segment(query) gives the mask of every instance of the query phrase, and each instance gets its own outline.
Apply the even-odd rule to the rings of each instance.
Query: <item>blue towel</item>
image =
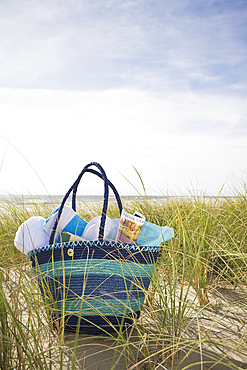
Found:
[[[137,240],[137,245],[139,246],[143,245],[154,246],[159,246],[162,242],[167,241],[174,237],[174,230],[171,228],[167,226],[163,227],[160,226],[146,221],[142,227],[141,231]]]

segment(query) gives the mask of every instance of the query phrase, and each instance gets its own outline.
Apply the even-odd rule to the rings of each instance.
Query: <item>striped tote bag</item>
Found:
[[[121,215],[122,207],[121,199],[115,187],[108,179],[102,167],[97,162],[92,162],[84,168],[63,199],[50,238],[49,245],[30,252],[29,256],[38,281],[40,290],[46,307],[51,313],[52,320],[61,323],[66,331],[85,333],[89,334],[112,333],[126,327],[139,317],[145,298],[145,293],[148,289],[153,274],[160,249],[159,246],[141,246],[126,244],[105,240],[103,237],[109,196],[109,188],[113,190]],[[93,173],[104,180],[104,198],[98,239],[91,241],[74,241],[59,243],[55,243],[56,230],[64,205],[72,192],[72,208],[76,211],[76,195],[78,186],[82,177],[87,172]],[[98,171],[90,167],[97,167]]]

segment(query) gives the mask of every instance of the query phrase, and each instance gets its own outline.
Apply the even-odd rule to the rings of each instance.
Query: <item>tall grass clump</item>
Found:
[[[26,263],[7,271],[1,269],[0,282],[0,369],[60,369],[69,364],[69,358],[66,354],[61,362],[60,358],[61,348],[61,342],[51,326],[50,321],[49,313],[42,299],[37,285],[30,274],[30,266]]]
[[[175,232],[175,238],[161,245],[161,250],[152,279],[139,320],[133,319],[133,325],[126,331],[124,327],[120,332],[110,336],[104,335],[93,340],[109,340],[115,352],[109,369],[118,369],[118,353],[126,358],[125,369],[157,370],[164,369],[218,369],[247,369],[247,209],[247,185],[242,183],[242,188],[229,198],[218,196],[209,198],[204,193],[200,196],[191,194],[188,198],[170,197],[150,200],[146,195],[131,201],[124,202],[124,209],[132,213],[136,210],[145,215],[147,221],[160,225],[172,227]],[[65,366],[77,367],[77,353],[85,348],[86,338],[77,333],[71,343],[65,343],[65,334],[62,327],[57,327],[55,332],[51,324],[51,313],[49,307],[41,297],[37,283],[29,262],[13,245],[14,236],[20,224],[30,217],[37,215],[47,218],[55,205],[44,205],[35,199],[32,205],[25,205],[20,197],[20,203],[8,202],[1,208],[0,231],[0,246],[1,250],[0,265],[1,271],[0,294],[0,363],[1,369],[14,368],[24,369],[57,368],[61,369]],[[101,213],[101,205],[80,204],[77,212],[87,221]],[[119,216],[116,203],[109,203],[108,216],[114,218]],[[68,347],[72,351],[69,356]]]

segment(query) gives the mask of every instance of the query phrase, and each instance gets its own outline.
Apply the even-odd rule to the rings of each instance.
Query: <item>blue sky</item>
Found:
[[[122,194],[136,194],[136,189],[141,192],[141,185],[133,166],[137,168],[143,179],[148,194],[176,193],[183,194],[193,189],[216,195],[224,184],[225,192],[230,194],[232,186],[246,180],[247,134],[247,46],[247,4],[246,0],[218,1],[191,0],[155,1],[145,0],[127,1],[120,0],[48,1],[0,0],[0,192],[64,194],[85,164],[97,160],[105,169],[108,176]],[[80,193],[103,193],[100,181],[89,176],[81,186]]]

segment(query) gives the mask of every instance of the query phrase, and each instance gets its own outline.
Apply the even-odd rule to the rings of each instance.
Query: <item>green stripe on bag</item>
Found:
[[[65,315],[74,315],[79,314],[83,316],[99,315],[106,315],[121,316],[133,312],[140,310],[145,299],[145,296],[138,299],[115,300],[117,299],[102,299],[96,298],[98,299],[87,298],[83,303],[81,308],[81,299],[79,298],[75,300],[69,301],[71,300],[66,300],[65,305]],[[62,314],[63,301],[57,302],[58,313]]]

